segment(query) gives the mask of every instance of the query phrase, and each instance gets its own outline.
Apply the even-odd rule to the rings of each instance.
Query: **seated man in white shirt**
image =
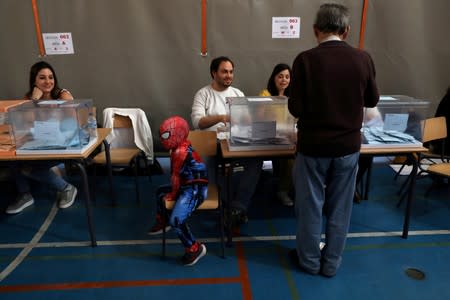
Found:
[[[226,133],[222,129],[229,125],[230,119],[228,105],[226,102],[226,97],[239,97],[244,95],[240,90],[231,86],[233,79],[234,63],[227,57],[221,56],[212,60],[210,67],[210,73],[213,80],[210,84],[202,88],[195,94],[192,108],[191,117],[194,128],[204,130],[218,131],[218,139],[226,138]],[[232,221],[235,226],[247,222],[247,210],[257,185],[262,169],[262,159],[246,158],[248,159],[241,159],[233,165],[232,186],[233,194],[231,198],[231,211]]]

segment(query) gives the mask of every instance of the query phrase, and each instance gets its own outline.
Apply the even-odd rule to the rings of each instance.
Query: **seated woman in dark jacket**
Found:
[[[449,133],[450,125],[450,84],[445,95],[440,102],[436,111],[435,116],[436,117],[444,116],[446,119],[447,133],[447,137],[444,142],[444,155],[449,156],[450,154],[450,137]],[[437,154],[441,154],[442,152],[442,143],[440,142],[432,142],[431,144],[430,142],[430,147],[433,152]]]

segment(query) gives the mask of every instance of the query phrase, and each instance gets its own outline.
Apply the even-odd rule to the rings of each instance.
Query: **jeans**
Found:
[[[231,191],[231,208],[237,209],[246,212],[251,203],[252,198],[254,194],[262,171],[263,160],[255,158],[248,158],[244,159],[240,159],[232,163]]]
[[[21,163],[14,164],[12,170],[15,180],[16,185],[18,192],[22,194],[30,192],[30,188],[29,179],[48,184],[53,188],[58,191],[63,191],[67,187],[68,183],[61,177],[55,174],[51,169],[54,166],[58,165],[60,162],[46,161],[32,161],[25,164]]]
[[[258,158],[243,158],[232,161],[231,180],[230,208],[246,212],[251,203],[252,198],[255,192],[262,170],[263,160]],[[216,175],[215,168],[219,162],[214,158],[210,158],[205,161],[208,167],[209,182],[218,184],[221,189],[220,197],[226,201],[227,199],[226,182],[227,178],[224,178],[220,173]]]
[[[289,193],[293,189],[292,176],[291,177],[294,161],[294,159],[290,159],[281,158],[272,160],[273,172],[274,176],[279,180],[278,187],[278,191]]]
[[[322,272],[327,275],[334,276],[341,263],[342,257],[350,222],[358,163],[359,151],[352,154],[340,157],[312,157],[303,155],[299,152],[296,158],[293,173],[295,188],[295,209],[297,220],[296,247],[301,267],[312,273]],[[321,251],[319,247],[322,230],[322,215],[325,219],[325,248]]]

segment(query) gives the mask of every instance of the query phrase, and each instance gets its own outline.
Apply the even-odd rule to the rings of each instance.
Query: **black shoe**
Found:
[[[162,215],[157,214],[156,217],[156,221],[154,225],[148,230],[147,234],[150,235],[155,235],[162,234],[164,229],[164,221],[161,216]],[[170,230],[171,228],[172,227],[168,224],[165,224],[165,230],[166,232]]]
[[[207,251],[205,246],[203,244],[199,244],[197,251],[195,251],[193,252],[188,249],[186,249],[185,253],[182,257],[181,260],[182,264],[186,266],[192,266],[196,264],[200,258],[201,258],[205,255]]]
[[[227,225],[227,224],[231,226],[231,228],[235,228],[240,226],[240,225],[248,223],[248,218],[246,213],[242,210],[234,208],[231,208],[231,210],[229,213],[225,213],[224,218],[224,224],[226,229]],[[229,217],[230,219],[227,218]]]
[[[247,215],[244,210],[238,209],[232,209],[231,212],[231,219],[232,225],[240,225],[248,223],[248,219]]]
[[[354,196],[353,202],[356,203],[360,203],[362,200],[362,198],[358,191],[355,191]]]

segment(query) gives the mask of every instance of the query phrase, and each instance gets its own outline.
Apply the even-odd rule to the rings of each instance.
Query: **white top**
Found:
[[[244,96],[243,92],[236,88],[230,86],[226,90],[222,91],[217,91],[213,89],[211,85],[207,85],[199,90],[195,95],[192,107],[191,118],[192,123],[194,128],[199,130],[198,124],[200,119],[205,116],[210,115],[229,115],[229,108],[226,102],[226,97],[240,97]],[[223,126],[219,123],[204,130],[216,131],[218,127]]]
[[[329,37],[323,39],[320,43],[322,43],[330,41],[342,41],[342,40],[339,36],[335,35],[332,35],[328,36]]]
[[[129,117],[132,123],[134,135],[134,142],[136,146],[144,152],[149,160],[153,160],[153,142],[151,129],[144,111],[138,108],[105,108],[103,111],[103,126],[106,128],[112,128],[110,135],[106,138],[109,143],[113,144],[114,140],[118,137],[117,131],[113,127],[113,118],[115,114]]]

